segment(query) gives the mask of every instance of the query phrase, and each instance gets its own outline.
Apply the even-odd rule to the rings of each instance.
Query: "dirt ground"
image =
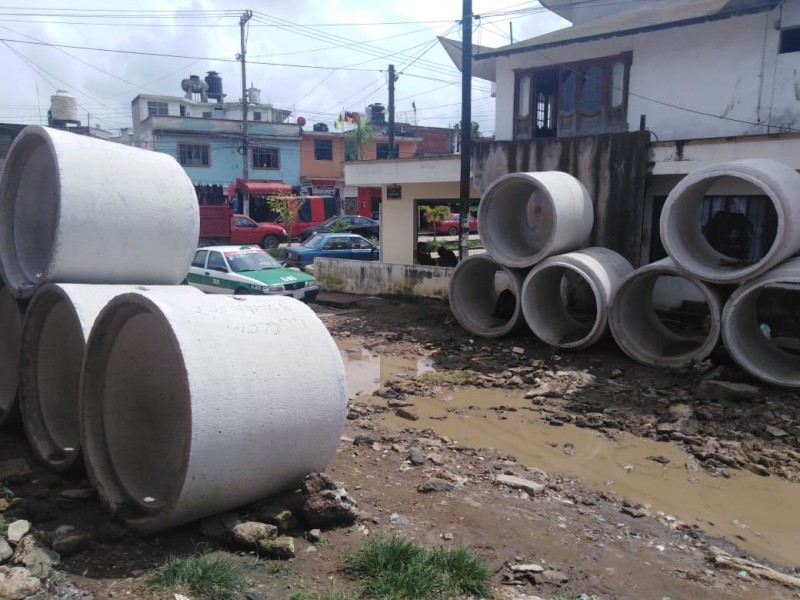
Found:
[[[43,537],[64,524],[89,534],[86,545],[62,557],[38,598],[147,598],[142,581],[170,555],[208,550],[238,562],[248,579],[248,598],[286,598],[295,590],[349,589],[339,569],[342,549],[357,549],[369,535],[413,537],[429,547],[467,545],[485,557],[493,570],[494,598],[548,598],[567,593],[605,599],[724,599],[800,598],[800,588],[790,585],[800,573],[800,563],[786,567],[745,553],[730,539],[711,539],[700,526],[656,514],[610,491],[589,489],[580,480],[549,473],[490,448],[470,448],[431,430],[402,425],[415,418],[412,397],[426,396],[425,384],[412,374],[385,382],[376,396],[351,399],[348,420],[337,453],[326,471],[357,502],[360,518],[352,525],[322,529],[320,542],[310,543],[302,519],[287,532],[294,538],[296,557],[274,561],[220,542],[195,523],[143,539],[122,529],[93,496],[83,500],[63,491],[89,487],[81,472],[63,476],[46,472],[31,459],[18,423],[7,422],[0,431],[0,462],[20,457],[28,462],[32,474],[8,485],[13,495],[2,514],[6,522],[26,517]],[[614,435],[618,431],[685,444],[703,470],[723,478],[738,469],[790,481],[800,481],[800,398],[793,392],[768,388],[748,379],[721,353],[693,369],[673,373],[641,367],[629,360],[609,340],[581,353],[564,355],[523,333],[501,340],[475,340],[454,321],[446,301],[363,298],[346,308],[320,310],[320,317],[336,340],[402,359],[431,358],[438,373],[468,370],[475,385],[522,390],[541,385],[547,374],[565,369],[592,376],[594,384],[583,393],[554,393],[530,399],[546,424],[555,428],[566,422]],[[713,557],[720,551],[761,563],[765,570],[724,565]],[[702,386],[708,380],[759,385],[757,395],[744,388],[720,390]],[[690,424],[673,408],[678,404],[692,407]],[[394,412],[401,426],[388,426],[382,417]],[[800,532],[800,519],[785,525]],[[253,507],[244,507],[238,513],[245,516]],[[446,377],[436,383],[446,388]]]

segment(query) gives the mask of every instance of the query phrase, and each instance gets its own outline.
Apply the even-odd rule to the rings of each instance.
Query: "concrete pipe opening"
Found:
[[[630,358],[644,365],[674,368],[681,368],[706,358],[716,348],[721,328],[720,317],[723,303],[728,293],[726,288],[710,285],[685,275],[669,257],[631,272],[621,283],[609,306],[609,324],[613,337],[619,346]]]
[[[199,210],[193,185],[179,164],[169,156],[53,129],[31,125],[22,130],[10,148],[0,184],[0,262],[6,283],[17,297],[30,298],[38,286],[50,282],[125,284],[178,284],[185,276],[197,244],[199,229]]]
[[[95,319],[110,299],[120,294],[131,292],[147,293],[148,287],[67,284],[46,284],[38,289],[29,304],[23,330],[20,351],[20,381],[19,404],[24,428],[33,454],[53,471],[62,472],[76,464],[80,456],[80,436],[79,385],[86,342]],[[184,286],[171,286],[168,293],[179,296],[203,294],[195,288]]]
[[[566,173],[553,171],[530,173],[512,173],[498,178],[483,193],[479,207],[479,218],[481,237],[487,251],[498,262],[508,267],[519,268],[530,267],[548,256],[577,249],[585,245],[591,233],[594,217],[592,201],[586,189],[579,180]]]
[[[100,312],[88,340],[81,391],[83,425],[81,435],[87,471],[102,501],[135,531],[150,533],[239,506],[297,486],[308,473],[323,470],[338,446],[346,415],[346,390],[344,368],[337,347],[325,327],[307,305],[287,297],[199,296],[177,300],[153,290],[146,296],[134,293],[117,296]]]
[[[683,271],[696,278],[713,283],[732,284],[746,281],[762,274],[800,250],[800,206],[796,201],[797,191],[800,187],[800,174],[786,164],[766,159],[749,159],[722,163],[698,169],[681,180],[668,196],[660,217],[660,234],[665,249]]]
[[[5,422],[17,407],[19,384],[18,368],[19,364],[19,353],[26,303],[15,298],[7,286],[0,285],[0,424]]]
[[[453,271],[449,284],[449,302],[454,315],[461,326],[468,331],[481,337],[494,338],[503,336],[525,324],[519,301],[525,271],[504,267],[493,260],[490,256],[482,254],[471,256],[460,262]]]
[[[611,250],[597,247],[570,253],[548,257],[532,269],[523,282],[521,298],[522,311],[526,322],[533,333],[543,341],[559,348],[576,350],[586,348],[601,338],[608,329],[608,304],[624,277],[634,269],[624,257]]]
[[[800,258],[795,258],[781,264],[763,275],[737,288],[724,306],[722,332],[723,343],[730,355],[741,368],[758,379],[772,385],[794,388],[800,387],[800,324],[796,308],[800,303]]]

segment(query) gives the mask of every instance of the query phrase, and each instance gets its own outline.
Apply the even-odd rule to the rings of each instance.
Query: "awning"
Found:
[[[236,179],[236,189],[247,193],[251,195],[267,195],[292,194],[292,186],[276,180],[248,180]]]

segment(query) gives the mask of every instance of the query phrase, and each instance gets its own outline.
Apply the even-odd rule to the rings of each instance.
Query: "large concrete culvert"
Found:
[[[767,159],[748,159],[721,163],[700,168],[687,175],[668,195],[660,218],[660,234],[664,247],[680,269],[694,277],[712,283],[729,284],[740,283],[759,276],[800,250],[800,203],[796,202],[800,186],[800,174],[790,167],[780,162]],[[761,241],[767,247],[758,254],[756,261],[726,254],[729,250],[717,242],[713,245],[701,224],[701,208],[707,194],[717,185],[723,186],[733,184],[739,189],[745,184],[753,190],[749,194],[765,195],[769,200],[766,210],[774,211],[776,227],[774,238],[771,234]],[[747,217],[737,212],[729,212],[740,219]]]
[[[346,417],[345,371],[338,349],[324,325],[307,305],[287,297],[199,296],[177,300],[152,290],[147,295],[131,293],[115,297],[100,313],[88,339],[81,391],[83,426],[81,436],[87,471],[102,501],[135,531],[150,533],[248,503],[297,486],[307,474],[324,469],[336,450]]]
[[[616,343],[630,358],[644,365],[674,368],[680,368],[705,359],[714,349],[718,343],[721,325],[720,320],[723,303],[729,292],[727,287],[711,285],[685,275],[669,257],[635,270],[623,279],[609,307],[609,325]],[[664,315],[672,315],[676,323],[668,323]],[[690,310],[677,310],[688,305]]]
[[[19,383],[18,367],[19,363],[19,355],[26,302],[17,300],[7,287],[0,283],[0,424],[4,423],[15,410],[17,406]]]
[[[531,269],[523,283],[521,297],[522,312],[531,331],[544,342],[563,349],[576,350],[586,348],[601,338],[608,329],[608,305],[624,277],[633,270],[633,266],[621,255],[611,250],[599,247],[591,247],[579,251],[548,257]]]
[[[800,258],[793,258],[737,288],[725,304],[722,315],[722,340],[729,354],[744,371],[766,383],[783,387],[800,388],[800,324],[798,320],[796,307],[800,304]]]
[[[485,254],[479,254],[467,258],[459,262],[451,276],[448,295],[451,308],[456,319],[463,328],[476,335],[488,338],[501,337],[524,325],[524,320],[519,301],[522,284],[526,271],[504,267]]]
[[[10,148],[0,184],[0,263],[6,283],[17,297],[30,298],[38,285],[48,282],[122,284],[131,283],[172,285],[180,283],[185,276],[197,245],[199,230],[199,213],[196,195],[191,181],[174,158],[162,153],[147,151],[54,129],[31,125],[21,132]]]
[[[575,250],[585,245],[590,236],[594,220],[593,205],[588,192],[578,179],[564,172],[511,173],[496,179],[483,193],[479,207],[480,234],[487,251],[498,262],[508,267],[519,268],[531,267],[548,256]]]
[[[80,434],[79,385],[86,341],[97,316],[110,300],[117,295],[137,291],[146,295],[148,289],[161,289],[161,293],[176,297],[203,295],[197,288],[186,286],[145,287],[74,284],[46,284],[39,288],[30,301],[23,329],[20,351],[20,383],[19,404],[24,428],[32,451],[38,460],[56,472],[65,471],[77,463],[80,456]]]

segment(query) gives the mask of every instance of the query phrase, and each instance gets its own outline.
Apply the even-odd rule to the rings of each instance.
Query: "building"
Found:
[[[473,61],[473,75],[492,81],[496,90],[496,141],[475,147],[472,159],[473,182],[480,191],[505,172],[560,170],[572,173],[585,184],[595,202],[595,229],[590,243],[618,250],[637,266],[665,256],[658,234],[659,211],[668,194],[683,176],[702,165],[738,158],[775,158],[800,169],[800,109],[797,102],[798,71],[800,67],[800,0],[634,0],[623,2],[576,3],[569,0],[543,0],[542,5],[573,22],[572,26],[497,49],[478,48]],[[758,233],[774,228],[768,198],[743,182],[722,181],[708,190],[701,217],[705,224],[727,203],[751,218]],[[460,42],[441,41],[457,65],[461,65]]]
[[[268,195],[299,190],[301,181],[300,156],[301,126],[285,122],[292,113],[260,102],[260,90],[250,87],[248,94],[246,179],[243,161],[244,143],[242,102],[225,102],[221,77],[211,70],[202,81],[197,75],[181,81],[185,96],[138,95],[132,102],[132,131],[122,131],[122,141],[140,147],[170,154],[182,165],[194,184],[200,201],[213,204],[238,203],[239,209],[257,218],[264,211]]]

